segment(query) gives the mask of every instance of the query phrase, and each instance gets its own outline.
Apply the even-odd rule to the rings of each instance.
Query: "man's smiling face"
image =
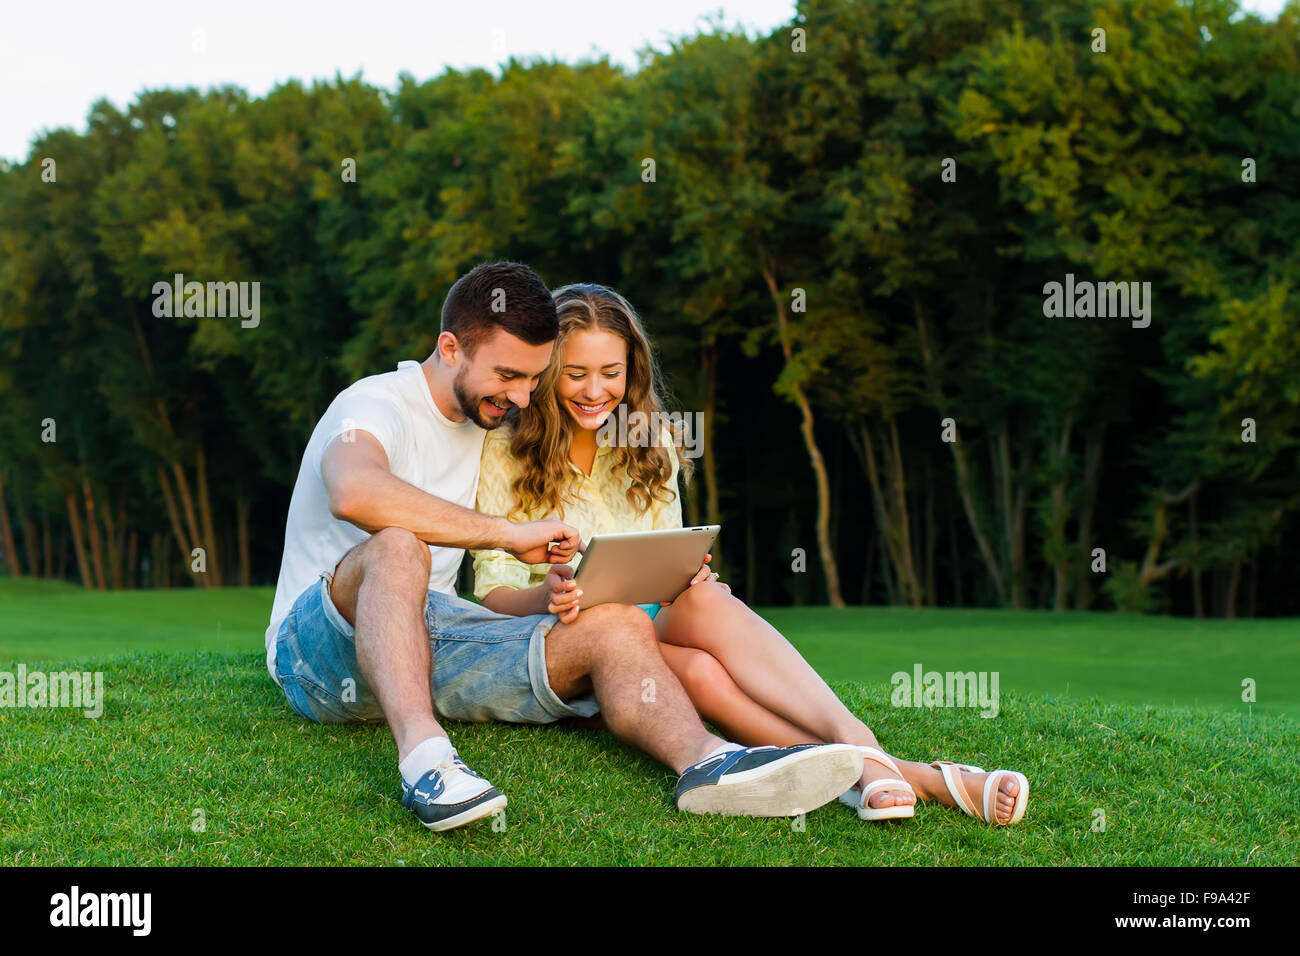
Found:
[[[526,407],[539,380],[548,365],[554,343],[531,345],[501,329],[496,329],[476,346],[472,356],[461,351],[459,367],[453,383],[453,391],[462,412],[483,429],[492,430],[500,425],[507,410],[513,406]]]

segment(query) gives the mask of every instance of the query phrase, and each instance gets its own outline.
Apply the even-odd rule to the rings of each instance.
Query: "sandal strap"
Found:
[[[958,763],[953,761],[942,760],[933,762],[931,766],[937,767],[941,764],[949,764],[964,772],[971,773],[986,773],[987,771],[980,767]]]
[[[987,822],[995,826],[1011,825],[1023,817],[1028,795],[1028,781],[1021,772],[999,769],[990,773],[984,788],[983,800]],[[1017,780],[1020,785],[1012,815],[1006,824],[997,823],[995,802],[1001,783],[1005,777],[1011,777]]]
[[[984,788],[983,798],[985,821],[997,826],[997,821],[995,801],[999,790],[1001,781],[1010,772],[1003,770],[996,770],[988,775]]]
[[[961,773],[960,766],[950,761],[936,761],[930,765],[940,770],[946,786],[955,803],[965,814],[974,818],[980,819],[978,812],[971,805],[964,788],[959,779]]]
[[[884,766],[901,777],[902,772],[895,762],[889,756],[879,749],[864,745],[860,745],[856,748],[862,753],[864,760],[870,760]]]
[[[890,778],[884,778],[870,782],[862,787],[857,803],[860,808],[870,808],[868,802],[871,796],[878,791],[885,790],[907,791],[915,796],[915,792],[905,780]]]
[[[879,790],[903,790],[914,793],[913,789],[904,779],[882,778],[869,783],[862,788],[862,793],[867,797]]]

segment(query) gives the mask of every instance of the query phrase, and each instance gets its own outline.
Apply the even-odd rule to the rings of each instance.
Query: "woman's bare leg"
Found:
[[[742,690],[719,661],[706,651],[661,642],[660,647],[665,661],[684,687],[700,715],[720,730],[725,738],[749,746],[773,745],[785,747],[799,744],[825,742],[757,703]]]
[[[797,742],[843,742],[883,749],[872,731],[843,705],[822,679],[780,633],[718,583],[706,582],[692,586],[669,607],[661,610],[654,621],[661,643],[706,651],[721,663],[750,704],[768,712],[794,731],[803,731],[809,736]],[[924,763],[897,760],[900,770],[919,798],[955,806],[938,770]],[[780,740],[743,733],[747,728],[763,729],[768,721],[729,694],[724,703],[704,706],[725,707],[728,713],[711,722],[726,724],[729,714],[741,722],[732,738],[749,745],[778,744]],[[1009,820],[1019,785],[1007,778],[998,795],[998,817]],[[908,792],[883,790],[872,795],[870,806],[879,808],[915,802]],[[980,801],[985,774],[962,774],[972,800]],[[862,784],[891,775],[887,768],[868,760],[864,765]]]
[[[825,682],[779,632],[716,582],[706,582],[693,586],[656,616],[656,629],[662,642],[705,650],[721,661],[735,680],[754,701],[811,733],[816,739],[863,743],[869,741],[845,739],[846,732],[860,736],[865,727],[837,698]]]

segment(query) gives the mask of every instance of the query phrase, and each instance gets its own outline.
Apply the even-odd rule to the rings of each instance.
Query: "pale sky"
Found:
[[[17,0],[6,5],[0,37],[0,159],[25,159],[34,136],[43,128],[71,127],[83,131],[91,103],[104,96],[123,109],[141,90],[234,84],[258,96],[290,77],[305,80],[361,73],[366,81],[391,89],[402,71],[426,80],[448,67],[494,67],[510,57],[551,56],[570,62],[604,52],[614,61],[635,69],[637,49],[696,32],[719,9],[728,25],[741,24],[751,33],[767,31],[793,17],[795,0],[371,0],[117,0],[67,0],[54,4]],[[1273,18],[1285,0],[1244,0],[1242,7]]]
[[[233,84],[261,96],[283,80],[361,75],[372,84],[393,89],[399,74],[406,71],[423,81],[449,67],[495,67],[510,57],[553,56],[568,62],[603,53],[632,70],[637,66],[636,51],[648,44],[663,47],[665,39],[697,33],[709,15],[721,9],[728,25],[742,24],[752,33],[768,30],[794,16],[794,0],[367,0],[117,0],[66,0],[53,5],[19,0],[6,4],[0,41],[0,157],[12,160],[27,156],[33,136],[44,127],[70,126],[83,131],[90,106],[101,95],[124,108],[142,89]]]

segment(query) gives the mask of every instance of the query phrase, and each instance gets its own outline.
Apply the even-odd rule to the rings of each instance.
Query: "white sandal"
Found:
[[[982,768],[948,761],[935,761],[930,766],[939,769],[950,794],[959,808],[966,814],[994,826],[1012,825],[1019,822],[1024,816],[1027,806],[1029,791],[1028,779],[1021,773],[1002,769],[991,772],[986,779],[982,796],[982,807],[972,807],[966,793],[966,789],[955,776],[961,773],[987,773]],[[997,823],[995,802],[1004,776],[1012,776],[1019,784],[1019,789],[1010,819],[1004,824]]]
[[[839,797],[839,801],[854,808],[861,820],[880,820],[910,818],[914,816],[915,804],[900,805],[878,808],[871,807],[868,801],[873,794],[881,790],[905,790],[913,794],[915,801],[915,791],[905,780],[901,779],[901,772],[896,763],[887,755],[875,748],[867,746],[858,746],[865,760],[870,760],[888,768],[900,777],[887,778],[871,781],[860,790],[850,789]]]

